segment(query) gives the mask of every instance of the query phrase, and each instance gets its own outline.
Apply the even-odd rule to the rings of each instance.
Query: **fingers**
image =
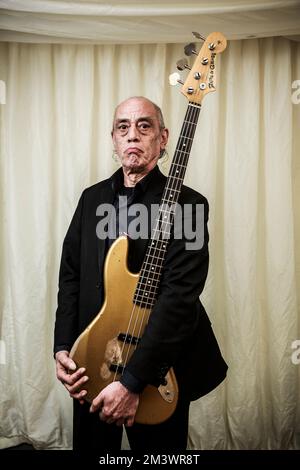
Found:
[[[130,427],[133,426],[134,422],[134,417],[130,417],[128,418],[127,418],[125,423],[124,423],[126,427]]]
[[[69,394],[72,398],[77,399],[79,400],[84,398],[87,394],[87,390],[83,389],[82,388],[87,381],[88,381],[88,377],[87,376],[83,376],[79,381],[77,381],[74,385],[70,386],[68,384],[64,384],[66,388],[69,392]]]
[[[114,423],[118,426],[123,426],[123,423],[126,427],[130,427],[133,425],[134,421],[134,417],[130,416],[125,416],[117,417],[113,415],[112,416],[103,409],[102,409],[99,414],[99,418],[103,421],[104,421],[108,424],[112,424]]]
[[[123,417],[115,421],[115,424],[118,426],[126,425],[124,426],[129,427],[133,425],[134,423],[134,418]]]
[[[74,374],[66,379],[65,381],[65,385],[67,385],[67,390],[68,388],[69,392],[74,393],[80,390],[83,386],[88,380],[88,376],[84,375],[83,377],[81,376],[84,372],[78,375]]]
[[[58,367],[57,372],[57,378],[63,382],[65,384],[69,384],[67,385],[72,386],[81,379],[86,370],[85,368],[81,368],[73,374],[70,374],[63,368]]]
[[[126,424],[126,419],[124,418],[122,418],[115,421],[116,426],[121,426],[125,424]]]
[[[90,408],[90,412],[94,412],[101,408],[103,405],[104,398],[102,394],[100,393],[93,401],[91,406]]]
[[[70,397],[74,399],[79,400],[79,401],[82,405],[85,401],[84,402],[84,398],[87,394],[87,392],[86,390],[82,390],[74,393],[69,393]]]
[[[70,397],[79,400],[83,400],[84,398],[87,394],[87,390],[83,389],[84,385],[88,380],[88,379],[87,375],[81,378],[81,379],[71,386],[66,383],[62,383],[69,392]]]
[[[56,361],[57,377],[62,383],[69,392],[69,395],[73,398],[78,400],[81,404],[85,403],[84,398],[87,394],[87,390],[82,390],[82,388],[88,380],[88,376],[84,376],[86,369],[84,368],[79,368],[76,372],[70,373],[76,370],[76,365],[73,360],[69,356],[69,351],[59,351],[55,357]]]
[[[102,408],[99,413],[99,416],[100,420],[106,422],[107,424],[111,424],[115,423],[118,427],[124,425],[129,427],[133,425],[134,423],[134,417],[132,416],[121,416],[118,414],[110,414],[112,413],[107,410],[108,409]]]
[[[100,420],[104,421],[108,424],[112,424],[117,420],[114,417],[109,414],[105,414],[105,413],[101,411],[99,414]]]

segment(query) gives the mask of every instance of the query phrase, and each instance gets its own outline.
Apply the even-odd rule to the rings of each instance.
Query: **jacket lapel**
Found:
[[[109,178],[106,183],[105,187],[101,188],[100,192],[99,193],[99,200],[103,203],[113,204],[115,196],[115,194],[113,190],[111,178]],[[102,279],[102,271],[104,262],[106,246],[106,241],[105,239],[101,239],[97,237],[97,253],[98,259],[99,275],[99,279]]]

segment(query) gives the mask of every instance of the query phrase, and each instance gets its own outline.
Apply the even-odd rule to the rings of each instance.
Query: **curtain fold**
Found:
[[[185,182],[206,196],[210,204],[210,266],[208,279],[202,297],[229,368],[227,380],[213,392],[191,404],[189,446],[193,449],[274,449],[299,448],[299,365],[292,363],[292,342],[299,338],[300,238],[299,204],[300,198],[300,115],[300,105],[292,101],[292,83],[300,77],[300,45],[282,38],[270,38],[229,42],[228,48],[217,60],[217,91],[207,96],[204,101]],[[170,128],[169,159],[160,165],[166,174],[171,161],[187,103],[177,87],[170,88],[166,79],[183,53],[183,44],[113,45],[63,45],[0,43],[0,80],[6,84],[5,104],[0,104],[1,258],[0,274],[1,314],[0,340],[2,345],[0,363],[0,448],[30,441],[36,448],[71,448],[71,401],[62,386],[56,382],[52,346],[59,264],[63,238],[80,195],[84,188],[110,175],[118,166],[113,159],[110,133],[114,108],[117,103],[131,95],[145,95],[163,108],[166,124]]]
[[[204,36],[213,31],[222,31],[228,39],[237,39],[295,35],[299,35],[300,29],[299,19],[300,9],[299,0],[272,0],[252,2],[248,0],[220,0],[205,2],[190,0],[186,2],[170,0],[157,0],[147,1],[131,0],[130,2],[117,0],[108,2],[104,0],[93,1],[79,0],[73,1],[51,0],[0,0],[0,40],[5,41],[48,43],[85,43],[118,44],[131,43],[178,43],[190,40],[190,31],[199,31]]]

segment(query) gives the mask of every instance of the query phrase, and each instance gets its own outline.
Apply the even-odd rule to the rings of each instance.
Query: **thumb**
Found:
[[[68,359],[68,363],[67,367],[72,371],[75,371],[77,367],[76,366],[76,365],[72,359]]]
[[[77,367],[75,363],[69,356],[69,352],[67,351],[63,351],[60,355],[58,352],[58,359],[61,364],[67,369],[72,370],[70,371],[75,371]]]

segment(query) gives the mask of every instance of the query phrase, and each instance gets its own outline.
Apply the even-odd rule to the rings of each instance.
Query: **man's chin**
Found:
[[[123,167],[127,170],[133,171],[138,173],[139,172],[143,171],[144,167],[143,163],[137,159],[133,158],[128,158],[130,159],[126,159],[126,161],[123,161]]]
[[[129,171],[133,173],[138,173],[142,172],[144,168],[145,167],[140,164],[136,163],[131,163],[122,166],[128,171]]]

